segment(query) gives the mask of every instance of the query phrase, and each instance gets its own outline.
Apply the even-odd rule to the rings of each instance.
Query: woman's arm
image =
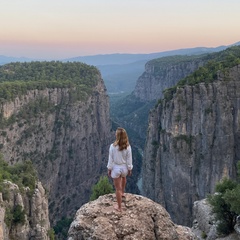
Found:
[[[113,147],[114,146],[110,145],[109,150],[109,155],[108,162],[107,166],[108,170],[112,170],[113,164]]]
[[[126,159],[128,170],[130,170],[131,171],[133,167],[132,162],[132,152],[130,144],[127,149],[127,159]]]

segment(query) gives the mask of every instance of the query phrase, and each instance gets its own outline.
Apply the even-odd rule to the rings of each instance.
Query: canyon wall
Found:
[[[175,223],[191,226],[192,220],[192,207],[194,201],[205,198],[208,193],[213,193],[216,183],[224,177],[236,178],[236,164],[240,159],[240,65],[230,68],[229,72],[222,73],[218,73],[217,80],[211,83],[200,83],[193,85],[188,85],[177,88],[176,92],[171,99],[164,99],[150,112],[144,156],[143,165],[143,187],[144,195],[163,205],[170,214]]]
[[[49,213],[51,221],[53,224],[64,216],[69,218],[74,216],[75,212],[81,205],[89,200],[92,185],[96,183],[100,175],[106,171],[109,144],[114,137],[111,133],[111,127],[109,113],[109,103],[106,89],[100,74],[98,73],[97,79],[97,84],[91,89],[91,93],[78,92],[73,89],[65,87],[36,89],[27,91],[24,95],[17,96],[14,100],[1,102],[0,110],[1,115],[5,122],[1,127],[0,136],[0,149],[6,161],[12,164],[30,159],[37,170],[39,179],[47,190],[49,197]]]
[[[146,63],[145,68],[145,72],[138,78],[137,83],[133,92],[134,96],[138,98],[142,101],[146,101],[146,102],[162,98],[164,90],[173,86],[176,85],[179,80],[187,76],[192,73],[196,70],[201,66],[203,66],[206,61],[203,55],[198,56],[176,56],[168,57],[152,60]]]

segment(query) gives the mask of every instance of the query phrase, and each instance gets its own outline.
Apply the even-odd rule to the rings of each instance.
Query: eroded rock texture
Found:
[[[20,190],[18,186],[6,180],[4,183],[6,190],[4,194],[0,193],[0,205],[1,203],[0,212],[0,239],[5,240],[17,239],[26,240],[32,239],[39,240],[50,240],[49,235],[50,225],[48,211],[48,200],[45,191],[40,182],[38,182],[33,194],[30,195],[29,190],[27,188]],[[9,216],[18,208],[18,215]]]
[[[240,157],[240,66],[238,65],[225,74],[219,73],[218,80],[211,83],[202,83],[191,86],[185,86],[177,89],[171,100],[164,100],[150,113],[147,139],[144,153],[143,170],[143,185],[144,195],[162,204],[170,214],[175,223],[191,226],[192,222],[192,208],[194,201],[205,198],[208,193],[213,193],[216,183],[224,177],[236,178],[236,164]]]
[[[178,81],[197,70],[201,66],[203,66],[206,61],[204,58],[200,56],[195,58],[192,56],[186,57],[188,56],[175,56],[173,57],[169,57],[153,60],[146,63],[144,72],[138,79],[133,94],[138,98],[143,101],[149,101],[158,99],[162,98],[164,90],[177,84]],[[176,60],[173,59],[176,58]]]
[[[49,192],[49,208],[51,221],[54,223],[62,217],[72,217],[81,205],[89,200],[92,185],[96,183],[102,173],[106,171],[106,167],[109,145],[115,135],[111,133],[111,127],[109,113],[109,103],[105,86],[99,72],[97,78],[97,84],[93,87],[88,95],[83,93],[79,96],[74,95],[73,89],[66,88],[50,88],[30,90],[24,95],[17,97],[12,101],[5,101],[0,106],[0,112],[7,121],[12,120],[7,126],[1,126],[0,135],[0,149],[6,161],[13,164],[28,159],[32,161],[38,173],[38,177]]]
[[[181,226],[175,225],[166,211],[162,206],[143,196],[130,194],[126,194],[122,204],[123,208],[123,212],[117,212],[113,207],[116,203],[115,194],[109,194],[100,197],[96,200],[83,205],[77,212],[75,218],[70,227],[68,235],[68,240],[83,240],[87,239],[98,240],[115,240],[119,239],[124,240],[154,240],[158,239],[165,240],[189,240],[196,239],[195,236],[189,228]]]

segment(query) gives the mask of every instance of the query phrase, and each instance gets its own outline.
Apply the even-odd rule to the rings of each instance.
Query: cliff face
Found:
[[[27,189],[20,191],[17,185],[7,181],[3,184],[7,187],[7,193],[5,190],[4,194],[0,193],[0,201],[1,205],[0,210],[0,239],[8,240],[13,239],[29,240],[30,239],[49,240],[49,234],[50,226],[48,212],[48,201],[46,197],[45,191],[42,186],[40,182],[38,182],[37,186],[32,196],[29,196],[29,190]]]
[[[162,93],[164,89],[174,86],[181,79],[185,77],[193,72],[201,66],[203,66],[205,60],[200,57],[198,58],[189,60],[188,58],[183,61],[178,61],[176,62],[172,60],[168,62],[167,59],[161,63],[156,62],[157,60],[153,61],[149,61],[145,66],[145,72],[138,78],[136,86],[133,93],[136,97],[143,101],[149,101],[159,99],[163,97]],[[174,57],[169,58],[173,59]]]
[[[110,240],[124,239],[129,240],[133,239],[144,240],[166,239],[177,240],[192,240],[197,239],[190,228],[176,225],[172,222],[170,216],[163,207],[147,198],[138,195],[126,194],[123,204],[123,210],[121,213],[116,211],[113,206],[116,202],[115,194],[109,194],[100,197],[96,200],[83,205],[77,212],[68,232],[68,240],[83,240],[87,239]]]
[[[149,114],[149,123],[147,139],[144,153],[143,168],[143,189],[146,196],[162,204],[170,214],[174,221],[179,224],[188,225],[192,224],[192,210],[193,202],[197,200],[202,199],[209,193],[213,193],[216,182],[222,179],[224,176],[234,178],[236,177],[236,164],[240,157],[240,67],[239,65],[229,70],[229,75],[218,74],[218,80],[208,84],[204,83],[200,83],[193,86],[186,86],[179,88],[171,100],[164,100]]]
[[[99,73],[97,86],[93,87],[92,93],[87,96],[83,94],[83,100],[73,101],[74,96],[72,92],[69,88],[47,88],[40,90],[29,90],[26,94],[16,98],[12,101],[2,103],[1,108],[1,114],[7,119],[8,124],[1,129],[0,138],[0,149],[7,161],[13,163],[27,159],[31,160],[36,168],[40,179],[49,192],[49,203],[50,215],[52,222],[56,221],[62,216],[73,216],[75,210],[88,200],[91,191],[91,187],[96,181],[99,176],[106,168],[108,149],[111,137],[110,131],[109,104],[104,84]]]

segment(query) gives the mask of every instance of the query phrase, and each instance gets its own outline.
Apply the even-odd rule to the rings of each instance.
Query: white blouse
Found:
[[[112,171],[113,165],[122,165],[126,164],[128,169],[128,170],[132,170],[133,167],[132,162],[132,152],[130,144],[126,149],[125,149],[121,151],[117,150],[119,149],[119,146],[115,146],[112,144],[111,143],[109,150],[109,157],[107,167],[110,171],[111,169]]]

